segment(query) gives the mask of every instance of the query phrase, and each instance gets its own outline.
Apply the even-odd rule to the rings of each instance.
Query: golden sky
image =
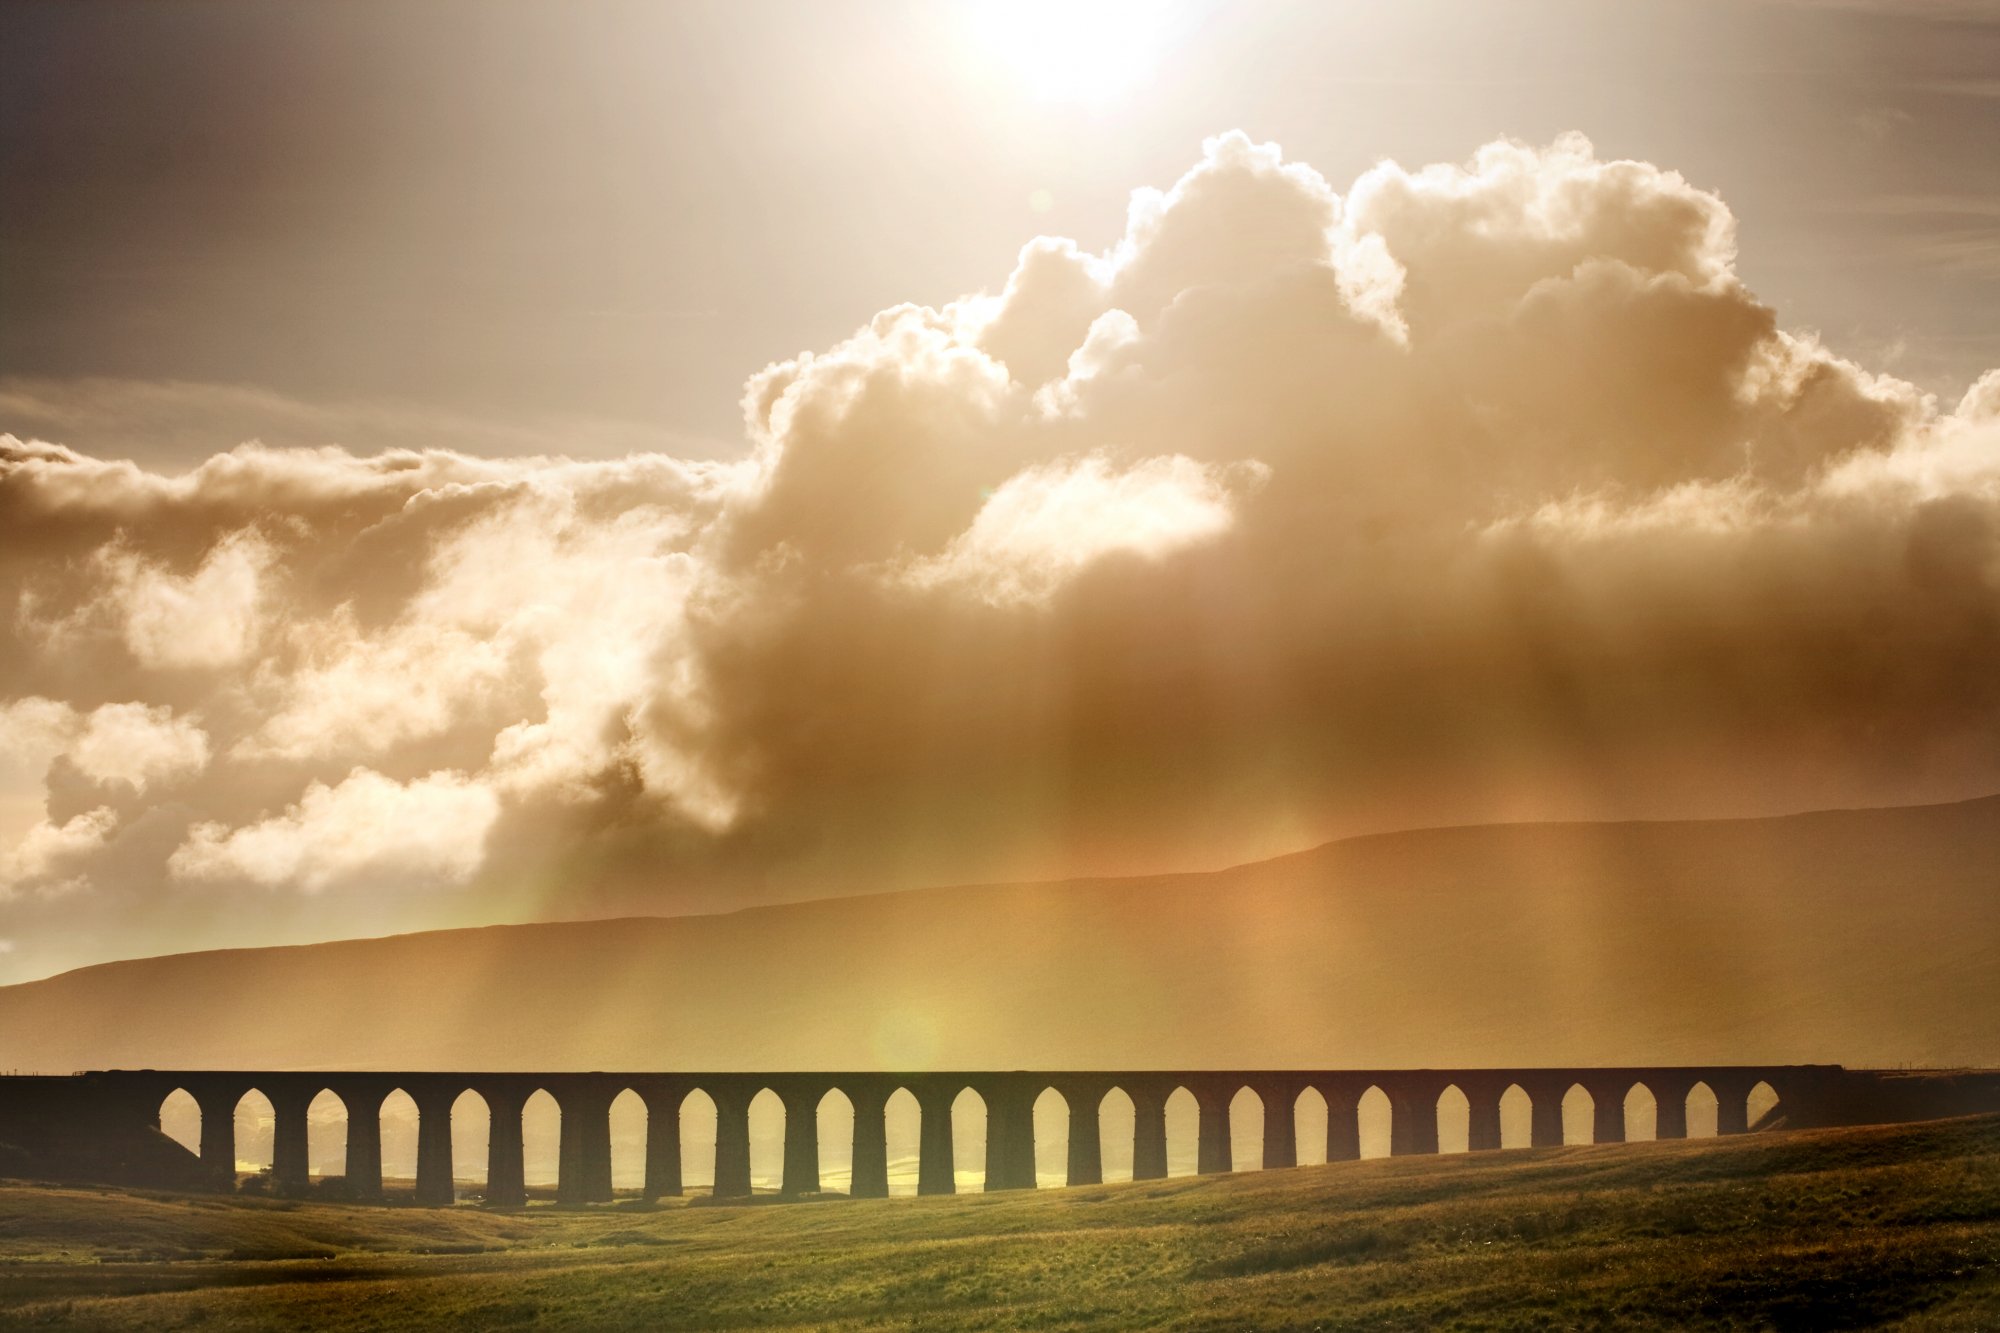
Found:
[[[1502,818],[1724,815],[1973,796],[2000,780],[2000,114],[2000,7],[1969,3],[1097,4],[12,5],[0,14],[0,934],[0,982],[116,956],[510,919],[678,911],[925,883],[1220,866],[1363,830]]]

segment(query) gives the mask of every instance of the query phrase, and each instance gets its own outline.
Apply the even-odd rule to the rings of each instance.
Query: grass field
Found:
[[[1655,1327],[2000,1329],[2000,1116],[1919,1125],[1382,1161],[1024,1194],[722,1207],[682,1201],[507,1213],[175,1197],[99,1189],[0,1184],[0,1326],[394,1329],[431,1324],[461,1328],[1536,1328]]]

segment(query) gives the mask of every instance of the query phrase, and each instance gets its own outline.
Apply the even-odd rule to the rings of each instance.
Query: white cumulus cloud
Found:
[[[310,893],[362,878],[424,884],[461,882],[477,870],[483,857],[485,840],[499,813],[499,800],[491,791],[456,772],[440,772],[403,784],[365,768],[357,768],[336,786],[313,782],[298,802],[279,815],[234,830],[215,822],[196,825],[168,862],[172,874],[185,879],[245,879],[270,886],[289,885]]]

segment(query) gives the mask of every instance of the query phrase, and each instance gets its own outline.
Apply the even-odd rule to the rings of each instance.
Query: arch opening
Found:
[[[1035,1166],[1035,1183],[1038,1188],[1058,1188],[1067,1184],[1070,1128],[1070,1106],[1063,1093],[1052,1086],[1043,1089],[1034,1101],[1032,1111]]]
[[[343,1099],[331,1089],[321,1089],[307,1107],[307,1166],[309,1179],[317,1181],[345,1181],[346,1157],[349,1127],[349,1111]]]
[[[1565,1145],[1587,1145],[1595,1142],[1595,1128],[1594,1123],[1595,1103],[1590,1093],[1580,1084],[1572,1084],[1562,1097],[1563,1141]]]
[[[972,1087],[960,1090],[951,1103],[953,1142],[954,1186],[958,1192],[963,1193],[984,1189],[988,1109],[984,1098]]]
[[[201,1149],[201,1109],[198,1100],[184,1088],[176,1088],[162,1100],[157,1114],[161,1132],[198,1156]]]
[[[1643,1082],[1636,1082],[1626,1091],[1623,1106],[1625,1140],[1629,1142],[1655,1140],[1658,1136],[1658,1103],[1653,1091]]]
[[[607,1112],[610,1148],[613,1192],[638,1192],[645,1181],[646,1143],[648,1128],[648,1111],[643,1097],[635,1090],[629,1087],[620,1091],[612,1100]]]
[[[853,1183],[854,1109],[852,1099],[840,1088],[829,1088],[817,1101],[814,1115],[820,1186],[822,1193],[850,1193]]]
[[[559,1182],[561,1159],[561,1108],[555,1097],[546,1089],[538,1089],[525,1100],[522,1110],[522,1141],[524,1182],[529,1199],[553,1199]]]
[[[758,1091],[751,1100],[748,1108],[751,1188],[753,1192],[777,1192],[782,1188],[786,1115],[782,1098],[777,1092],[767,1087]]]
[[[235,1151],[235,1171],[239,1179],[239,1187],[260,1191],[268,1189],[274,1164],[275,1114],[271,1101],[261,1090],[252,1088],[241,1095],[233,1108]]]
[[[1687,1124],[1687,1137],[1692,1138],[1716,1137],[1718,1130],[1718,1099],[1712,1088],[1704,1081],[1698,1081],[1689,1091],[1685,1100],[1685,1109]]]
[[[1100,1098],[1098,1113],[1102,1177],[1105,1182],[1133,1180],[1133,1151],[1135,1142],[1136,1108],[1132,1098],[1121,1088],[1113,1087]]]
[[[919,1183],[922,1107],[910,1089],[899,1087],[886,1100],[884,1113],[889,1192],[892,1197],[916,1195]]]
[[[385,1193],[413,1194],[415,1189],[418,1152],[418,1107],[408,1091],[398,1088],[384,1097],[380,1112],[381,1136],[381,1166]]]
[[[1531,1095],[1517,1083],[1508,1085],[1500,1099],[1501,1145],[1503,1149],[1526,1148],[1532,1145],[1533,1104]]]
[[[686,1093],[681,1101],[678,1119],[684,1189],[700,1188],[713,1191],[718,1117],[714,1099],[706,1090],[695,1088]]]
[[[483,1194],[489,1186],[490,1146],[492,1118],[490,1106],[484,1095],[474,1089],[468,1088],[461,1091],[450,1104],[452,1154],[451,1169],[455,1190]]]
[[[1300,1166],[1326,1164],[1328,1106],[1325,1097],[1317,1088],[1307,1087],[1295,1097],[1293,1104],[1296,1160]]]
[[[1761,1080],[1752,1087],[1746,1098],[1746,1124],[1751,1129],[1757,1129],[1761,1122],[1775,1110],[1779,1102],[1779,1097],[1776,1091],[1768,1082]]]
[[[1470,1101],[1466,1094],[1454,1084],[1446,1087],[1439,1096],[1435,1108],[1438,1152],[1442,1154],[1469,1152],[1470,1124]]]
[[[1356,1112],[1359,1136],[1359,1155],[1363,1160],[1390,1156],[1391,1141],[1392,1109],[1388,1096],[1381,1088],[1371,1085],[1358,1099]]]
[[[1167,1174],[1171,1177],[1194,1175],[1198,1170],[1199,1104],[1194,1094],[1185,1087],[1178,1087],[1166,1098],[1164,1115],[1167,1152]]]
[[[1227,1106],[1228,1126],[1227,1140],[1230,1152],[1229,1169],[1233,1171],[1263,1170],[1263,1141],[1265,1110],[1262,1097],[1256,1090],[1246,1085],[1236,1091]]]

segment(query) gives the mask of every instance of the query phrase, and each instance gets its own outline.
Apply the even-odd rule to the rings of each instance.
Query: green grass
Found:
[[[429,1323],[464,1328],[1472,1328],[2000,1328],[2000,1116],[1918,1125],[1387,1161],[1022,1194],[738,1207],[615,1205],[581,1211],[376,1208],[238,1198],[190,1199],[113,1190],[0,1184],[0,1326],[394,1329]]]

